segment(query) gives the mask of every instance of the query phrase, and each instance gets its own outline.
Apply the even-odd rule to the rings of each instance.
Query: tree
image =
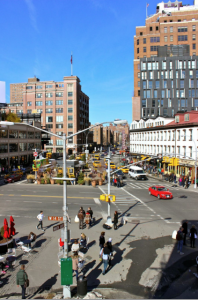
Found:
[[[6,120],[10,122],[15,122],[16,123],[21,122],[21,119],[14,113],[9,112],[7,115]]]

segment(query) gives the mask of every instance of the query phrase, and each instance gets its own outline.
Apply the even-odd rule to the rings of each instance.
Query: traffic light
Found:
[[[170,158],[169,166],[174,166],[174,158]]]
[[[180,159],[176,158],[174,160],[174,165],[176,168],[179,164],[179,160]]]

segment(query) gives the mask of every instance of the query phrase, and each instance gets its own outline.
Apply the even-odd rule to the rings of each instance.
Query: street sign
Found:
[[[61,223],[61,224],[54,226],[53,227],[53,231],[56,231],[60,229],[64,228],[64,223]]]
[[[53,216],[48,216],[48,220],[51,221],[63,221],[63,217]]]
[[[35,157],[39,156],[38,155],[38,152],[34,152],[33,155]]]

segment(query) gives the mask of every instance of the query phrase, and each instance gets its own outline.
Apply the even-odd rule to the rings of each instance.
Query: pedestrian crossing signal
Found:
[[[114,195],[103,194],[101,195],[100,196],[100,200],[103,201],[110,202],[108,201],[112,202],[115,202],[116,200],[116,196]]]
[[[180,159],[176,158],[174,160],[174,165],[176,168],[179,164],[179,160]]]

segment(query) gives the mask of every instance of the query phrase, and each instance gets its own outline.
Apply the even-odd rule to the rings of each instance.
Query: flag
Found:
[[[72,54],[71,56],[71,61],[70,59],[71,65],[73,61],[72,58]]]
[[[149,3],[147,3],[147,8],[149,5]]]

